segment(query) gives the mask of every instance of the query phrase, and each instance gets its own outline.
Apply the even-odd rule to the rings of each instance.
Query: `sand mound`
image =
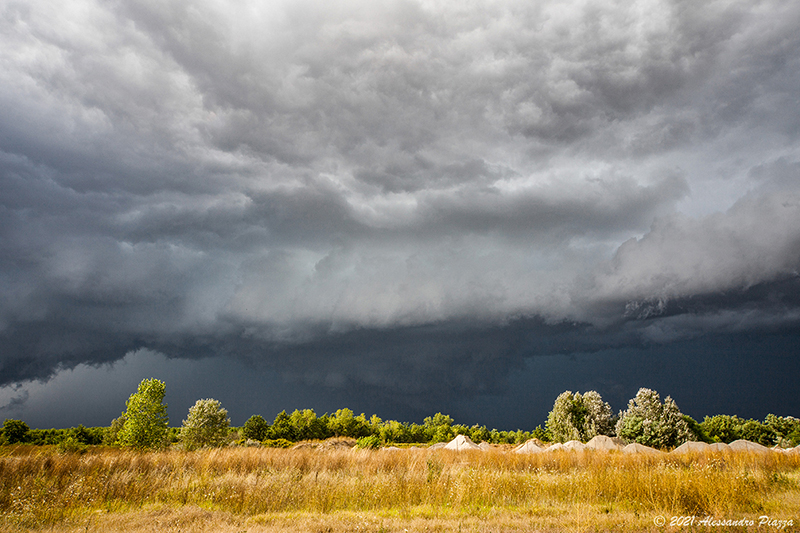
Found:
[[[537,439],[530,439],[513,450],[516,453],[540,453],[546,449],[538,443],[542,442]]]
[[[481,448],[476,444],[468,437],[463,435],[458,435],[451,441],[444,446],[444,449],[460,451],[469,450],[480,450]]]
[[[770,451],[768,448],[760,444],[745,440],[740,439],[730,443],[730,448],[735,451],[739,451],[759,453],[766,453]]]
[[[571,440],[563,444],[563,449],[571,451],[583,451],[587,448],[583,443],[577,440]]]
[[[585,446],[589,449],[608,451],[622,450],[624,446],[621,439],[614,437],[614,438],[603,435],[597,435],[587,442]]]
[[[725,451],[726,452],[732,451],[729,445],[725,443],[719,442],[717,443],[713,443],[709,445],[709,447],[712,451],[721,452]]]
[[[662,453],[658,450],[651,447],[646,446],[639,443],[630,443],[622,449],[623,453],[644,454],[656,455]]]
[[[675,449],[672,453],[678,453],[676,454],[687,453],[700,453],[704,452],[709,451],[710,447],[708,443],[693,441],[687,441]]]

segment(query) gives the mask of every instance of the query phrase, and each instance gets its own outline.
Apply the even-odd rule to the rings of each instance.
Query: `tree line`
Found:
[[[595,390],[583,394],[567,391],[558,396],[548,417],[546,426],[550,439],[560,442],[571,440],[587,441],[597,435],[616,436],[627,442],[636,442],[656,448],[674,448],[687,441],[720,442],[729,443],[739,439],[749,440],[767,446],[797,446],[800,442],[800,419],[789,416],[784,417],[768,414],[763,422],[751,419],[746,420],[734,415],[723,415],[707,416],[699,423],[691,417],[681,412],[672,398],[668,396],[662,401],[659,394],[651,389],[641,388],[635,397],[629,401],[627,408],[613,416],[610,407]]]
[[[469,426],[458,424],[449,416],[441,413],[425,418],[422,424],[385,420],[375,415],[368,417],[345,408],[319,416],[311,409],[296,410],[289,414],[282,410],[270,424],[262,415],[252,415],[241,428],[231,427],[227,412],[216,399],[200,399],[192,406],[180,428],[170,427],[164,400],[166,385],[158,379],[144,379],[126,402],[126,410],[107,427],[58,429],[30,429],[23,421],[6,419],[0,434],[0,443],[54,444],[64,451],[79,451],[90,445],[120,446],[140,449],[178,446],[188,449],[231,444],[287,447],[299,441],[346,437],[357,439],[359,446],[372,448],[387,444],[447,442],[457,435],[464,435],[476,442],[518,444],[535,437],[544,442],[578,440],[585,442],[597,435],[616,436],[625,440],[659,448],[671,448],[690,440],[728,443],[740,438],[766,445],[794,446],[800,444],[800,419],[769,414],[763,422],[730,415],[715,415],[698,422],[681,412],[669,395],[662,401],[658,392],[642,388],[624,410],[615,415],[597,392],[574,393],[568,390],[557,397],[544,427],[539,426],[531,431],[500,431],[480,425]]]

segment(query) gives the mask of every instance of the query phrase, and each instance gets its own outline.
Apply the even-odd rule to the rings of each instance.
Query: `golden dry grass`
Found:
[[[739,518],[766,515],[781,519],[800,520],[800,459],[797,455],[724,453],[653,457],[600,452],[562,452],[528,455],[501,450],[462,452],[418,450],[381,450],[225,448],[190,452],[175,450],[145,453],[97,447],[85,454],[60,455],[50,448],[5,448],[0,459],[0,528],[4,531],[248,531],[556,531],[661,530],[652,523],[656,516],[688,515]]]

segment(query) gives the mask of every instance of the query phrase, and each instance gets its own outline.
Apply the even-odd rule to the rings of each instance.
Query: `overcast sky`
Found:
[[[659,385],[693,416],[719,413],[800,415],[795,379],[800,371],[800,8],[796,1],[414,1],[8,0],[0,3],[0,417],[22,418],[37,426],[108,425],[142,377],[165,379],[173,426],[197,398],[217,397],[240,425],[248,416],[311,407],[320,413],[342,407],[408,420],[448,409],[460,420],[525,428],[541,424],[559,391],[596,388],[618,411],[639,387]]]

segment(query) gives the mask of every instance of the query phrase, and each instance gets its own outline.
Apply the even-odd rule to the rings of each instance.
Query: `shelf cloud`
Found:
[[[676,342],[729,333],[798,332],[800,245],[800,36],[800,6],[785,1],[704,3],[658,0],[618,4],[592,0],[467,4],[446,1],[334,2],[177,2],[73,0],[56,9],[46,0],[33,0],[0,6],[0,386],[19,387],[81,365],[101,365],[146,348],[176,359],[219,357],[265,365],[288,381],[336,389],[354,385],[384,396],[401,393],[420,409],[434,402],[431,393],[500,392],[526,358]]]

